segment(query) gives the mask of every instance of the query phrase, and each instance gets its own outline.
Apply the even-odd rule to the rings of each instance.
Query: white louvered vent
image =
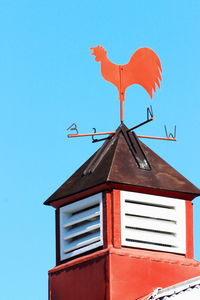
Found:
[[[121,231],[122,245],[132,247],[143,248],[178,253],[186,253],[186,222],[185,201],[181,199],[177,199],[165,197],[122,191],[121,194]]]
[[[78,255],[82,253],[103,245],[102,222],[102,194],[97,194],[92,196],[76,202],[72,203],[60,208],[60,256],[62,260]]]

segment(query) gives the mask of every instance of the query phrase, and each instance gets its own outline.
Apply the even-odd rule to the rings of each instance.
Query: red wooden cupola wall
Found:
[[[44,204],[56,207],[56,266],[49,271],[49,300],[56,300],[130,300],[138,299],[158,287],[166,287],[188,279],[200,275],[200,265],[193,257],[193,213],[192,200],[200,194],[200,190],[191,183],[145,145],[122,123],[114,134],[107,139],[99,150],[74,173]]]

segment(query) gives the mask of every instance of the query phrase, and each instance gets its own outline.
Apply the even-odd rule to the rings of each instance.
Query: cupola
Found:
[[[122,298],[129,299],[135,299],[140,296],[141,284],[143,284],[145,292],[149,291],[152,285],[164,287],[200,274],[200,266],[193,258],[193,222],[192,199],[200,194],[200,190],[190,182],[144,144],[122,123],[115,133],[111,134],[97,152],[91,157],[51,196],[46,200],[44,204],[53,206],[56,210],[56,248],[57,266],[49,271],[50,293],[52,300],[60,300],[93,299],[97,300],[110,299],[117,300]],[[168,276],[175,271],[176,276]],[[146,284],[140,281],[146,279]],[[127,297],[123,297],[126,290]]]

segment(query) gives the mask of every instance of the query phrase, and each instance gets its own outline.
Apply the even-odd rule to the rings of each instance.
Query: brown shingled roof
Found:
[[[94,154],[62,185],[43,203],[47,205],[55,201],[80,192],[104,183],[108,183],[110,182],[157,189],[200,195],[200,190],[184,177],[138,139],[134,132],[130,132],[126,126],[122,123],[117,130],[115,134],[109,136],[100,149]]]

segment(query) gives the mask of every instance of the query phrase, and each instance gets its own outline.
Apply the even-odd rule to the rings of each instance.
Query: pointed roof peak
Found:
[[[174,192],[200,195],[200,190],[179,173],[161,158],[138,139],[134,132],[130,131],[122,121],[115,133],[110,135],[99,149],[50,197],[43,203],[48,205],[57,200],[79,193],[83,191],[100,185],[106,183],[113,183],[160,190],[174,191]]]
[[[130,151],[130,154],[132,154],[133,158],[140,169],[149,170],[150,170],[150,165],[140,145],[139,141],[134,132],[130,132],[130,130],[126,127],[124,123],[121,123],[115,133],[110,135],[107,140],[102,146],[95,154],[88,165],[87,166],[83,173],[83,175],[87,175],[94,172],[95,170],[101,162],[109,150],[113,147],[115,148],[114,153],[117,148],[118,143],[121,138],[125,139],[126,143],[127,144]]]

